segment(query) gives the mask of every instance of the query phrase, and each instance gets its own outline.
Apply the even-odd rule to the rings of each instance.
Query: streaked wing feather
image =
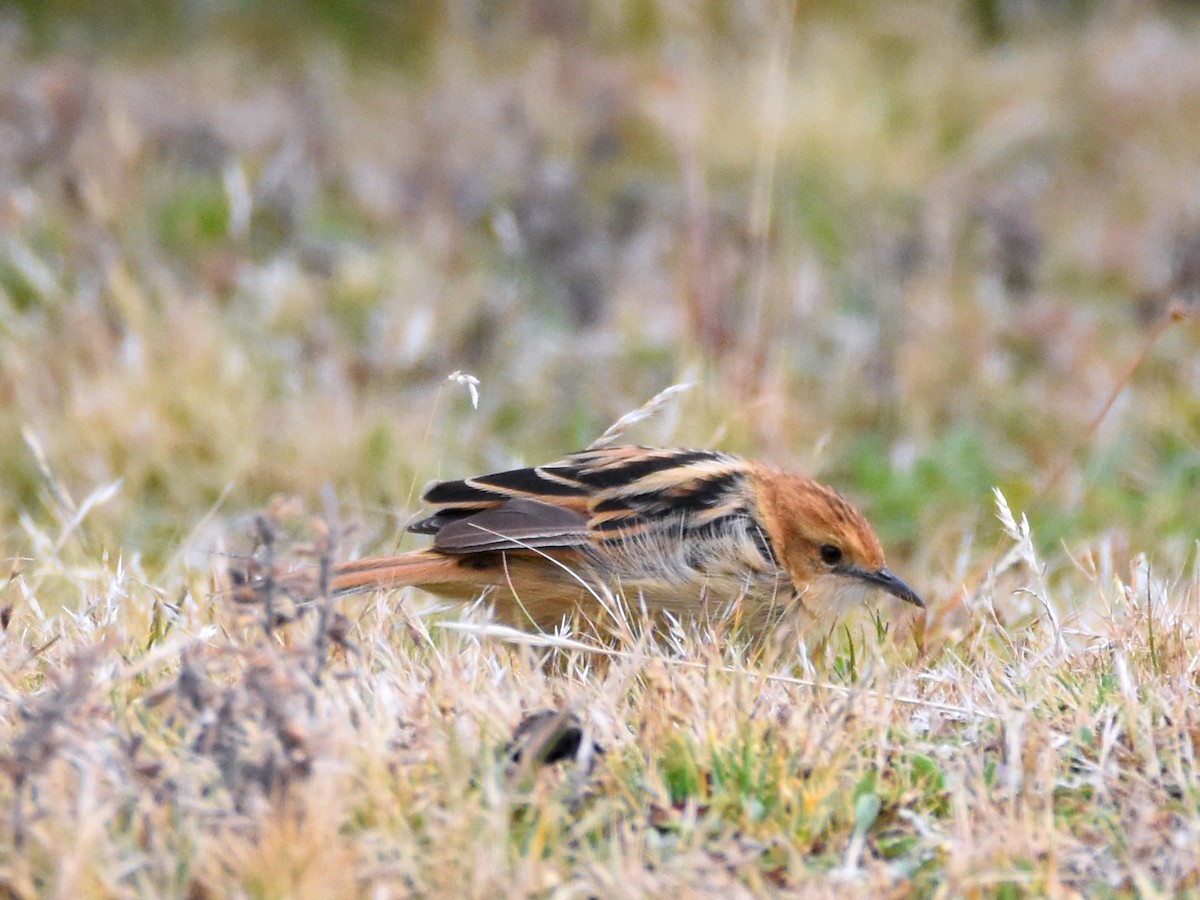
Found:
[[[651,451],[640,457],[627,458],[621,468],[606,460],[602,463],[609,479],[619,471],[631,476],[595,493],[591,507],[592,517],[590,526],[602,540],[613,540],[643,533],[650,528],[685,528],[689,530],[705,529],[724,519],[748,516],[743,488],[746,475],[744,462],[735,457],[712,451]],[[585,471],[580,479],[588,482],[590,473]]]
[[[562,472],[551,466],[506,471],[459,480],[433,483],[425,491],[422,499],[438,508],[432,514],[409,525],[408,530],[414,533],[437,535],[444,529],[473,517],[484,511],[496,509],[518,499],[541,501],[546,505],[565,508],[583,514],[587,508],[588,489],[570,476],[570,471]]]
[[[564,548],[581,546],[589,542],[588,520],[585,515],[565,507],[523,498],[518,498],[502,502],[498,505],[451,521],[436,531],[433,549],[449,553],[465,553],[532,548]]]
[[[721,455],[710,451],[674,450],[655,450],[637,447],[620,447],[607,450],[589,451],[573,455],[567,463],[576,466],[575,478],[595,491],[620,490],[656,475],[662,475],[669,479],[672,472]]]
[[[506,471],[455,481],[440,482],[428,487],[423,498],[426,502],[438,505],[455,505],[482,504],[517,497],[568,499],[585,497],[589,491],[586,487],[570,477],[549,467],[536,467]]]
[[[540,548],[577,547],[588,543],[589,536],[601,545],[624,541],[648,533],[686,528],[699,536],[721,528],[721,522],[742,521],[750,515],[745,505],[745,463],[736,457],[716,451],[669,449],[624,446],[579,452],[555,463],[434,484],[423,494],[426,501],[438,507],[431,515],[409,526],[411,531],[435,535],[434,549],[456,553],[536,547]]]

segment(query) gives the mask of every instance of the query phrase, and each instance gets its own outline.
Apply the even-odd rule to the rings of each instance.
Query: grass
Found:
[[[1194,509],[1200,497],[1194,134],[1200,134],[1199,26],[1188,9],[1037,8],[807,5],[786,29],[772,6],[694,12],[662,2],[550,19],[537,3],[466,17],[429,5],[391,26],[365,6],[294,5],[284,31],[246,10],[179,10],[121,35],[77,6],[11,13],[0,54],[0,664],[0,886],[14,896],[700,895],[705,894],[1125,895],[1200,893],[1199,588]],[[883,538],[891,565],[931,601],[922,621],[887,601],[846,622],[819,653],[777,641],[760,648],[688,627],[651,642],[631,623],[614,635],[523,635],[408,591],[307,608],[237,606],[222,596],[224,574],[268,534],[281,558],[350,555],[418,546],[403,530],[426,480],[553,458],[587,444],[625,412],[682,380],[696,384],[630,432],[640,443],[717,446],[811,472],[856,497]],[[478,409],[464,384],[453,372],[479,377]]]
[[[1194,887],[1198,788],[1189,668],[1197,653],[1194,607],[1179,609],[1161,585],[1120,582],[1090,626],[1040,616],[1004,628],[986,598],[973,602],[974,628],[936,652],[862,631],[853,653],[844,645],[826,669],[797,668],[793,653],[748,660],[737,648],[685,634],[669,644],[638,643],[588,652],[548,636],[506,641],[507,632],[409,612],[410,597],[380,596],[346,607],[345,635],[319,658],[312,614],[265,637],[259,618],[162,596],[130,570],[115,569],[104,575],[87,610],[41,620],[31,603],[20,642],[9,638],[4,675],[17,714],[7,719],[6,884],[16,892],[313,895],[366,893],[477,893],[499,878],[515,893],[693,890],[768,891],[822,885],[850,890],[1052,891],[1078,884],[1113,891]],[[588,764],[570,759],[517,778],[506,748],[521,717],[545,707],[569,710],[601,753]]]

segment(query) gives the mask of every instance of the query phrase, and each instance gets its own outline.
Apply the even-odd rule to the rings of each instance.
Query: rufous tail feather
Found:
[[[450,594],[469,596],[479,592],[480,574],[457,558],[426,550],[419,550],[397,556],[366,559],[336,564],[331,568],[329,590],[332,596],[391,589],[409,585],[427,587]],[[263,592],[268,589],[296,597],[312,598],[320,593],[319,572],[314,565],[290,572],[279,573],[272,580],[259,575],[251,579],[234,580],[233,596],[238,602],[249,603],[260,601]]]
[[[478,573],[462,565],[461,559],[425,550],[419,550],[397,556],[365,559],[338,564],[331,569],[330,592],[335,595],[390,589],[403,586],[431,586],[479,583]]]

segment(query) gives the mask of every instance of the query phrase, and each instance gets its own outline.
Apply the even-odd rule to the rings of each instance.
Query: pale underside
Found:
[[[778,617],[795,602],[795,590],[784,572],[764,557],[742,527],[722,528],[700,539],[681,540],[671,527],[651,529],[622,539],[588,543],[565,548],[523,548],[509,544],[510,549],[487,550],[489,566],[463,557],[462,565],[478,565],[475,584],[430,582],[419,586],[452,599],[471,600],[485,592],[485,600],[494,605],[500,618],[515,624],[551,629],[564,620],[564,607],[590,618],[607,614],[614,601],[636,617],[641,611],[658,620],[667,612],[680,619],[721,619],[741,617],[758,623]]]
[[[575,614],[598,625],[613,614],[660,621],[670,617],[681,621],[732,622],[755,632],[788,620],[805,633],[822,631],[847,610],[861,603],[868,591],[862,584],[834,575],[819,577],[801,594],[770,555],[754,519],[739,514],[719,519],[697,532],[692,518],[663,517],[632,533],[599,540],[582,515],[574,528],[551,534],[536,527],[540,503],[515,500],[461,522],[450,536],[457,550],[445,551],[440,533],[434,551],[461,556],[460,565],[475,569],[473,583],[429,581],[418,586],[434,593],[466,602],[480,598],[494,607],[501,621],[550,631]],[[555,506],[553,516],[557,527],[564,525],[563,510]],[[478,541],[467,540],[464,531],[478,531]]]

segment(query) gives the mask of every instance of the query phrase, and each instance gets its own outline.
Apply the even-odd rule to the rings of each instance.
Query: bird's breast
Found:
[[[755,539],[752,522],[740,520],[709,529],[688,529],[685,522],[675,522],[659,527],[596,542],[592,549],[592,564],[602,577],[619,586],[627,595],[638,594],[654,605],[664,607],[723,604],[749,597],[778,597],[790,583],[785,574],[764,551],[762,541]]]

